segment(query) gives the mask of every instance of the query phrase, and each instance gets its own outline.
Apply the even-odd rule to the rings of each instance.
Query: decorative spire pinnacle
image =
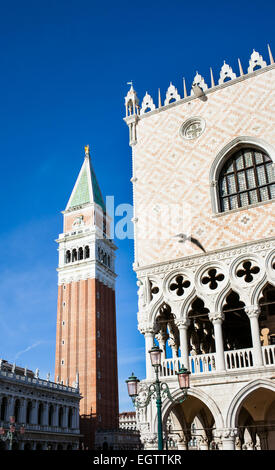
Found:
[[[131,86],[125,98],[126,116],[126,117],[139,114],[139,101],[136,93],[133,87],[133,81],[130,81],[126,83]]]
[[[212,68],[210,66],[210,70],[211,84],[211,88],[215,86],[213,74]]]
[[[268,45],[268,50],[270,62],[271,65],[272,63],[273,65],[274,61],[271,50],[269,44]]]
[[[184,94],[184,98],[188,97],[187,96],[187,92],[185,78],[183,78],[183,84]]]
[[[158,90],[158,106],[159,108],[162,107],[161,98],[160,87]]]
[[[243,74],[243,71],[240,59],[238,57],[238,62],[239,66],[240,76],[244,75]]]

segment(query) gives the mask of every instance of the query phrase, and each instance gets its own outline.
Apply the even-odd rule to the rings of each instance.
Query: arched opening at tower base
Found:
[[[182,403],[175,403],[168,411],[164,419],[165,447],[168,450],[178,449],[179,450],[206,450],[219,447],[215,439],[215,421],[212,413],[207,406],[199,398],[192,396],[188,396],[186,400]]]
[[[275,392],[264,387],[259,387],[247,396],[240,405],[236,417],[236,427],[238,430],[238,436],[236,440],[236,449],[243,450],[275,450]]]

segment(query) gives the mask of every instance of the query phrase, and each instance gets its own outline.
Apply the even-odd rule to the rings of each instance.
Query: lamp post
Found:
[[[9,446],[8,450],[12,450],[13,444],[14,441],[18,441],[18,434],[16,430],[15,418],[14,416],[10,416],[10,422],[9,429],[6,430],[2,427],[0,427],[0,439],[3,441],[9,440]],[[20,425],[19,432],[21,435],[25,433],[25,429],[24,425]]]
[[[159,371],[161,364],[161,356],[162,350],[157,346],[153,346],[149,352],[152,366],[154,367],[156,380],[146,389],[146,395],[145,401],[142,402],[138,397],[138,387],[139,379],[133,375],[126,380],[128,389],[128,393],[137,409],[147,407],[153,396],[156,398],[156,402],[158,421],[158,450],[163,450],[163,440],[162,417],[162,395],[166,395],[168,399],[172,402],[182,403],[187,397],[187,393],[189,386],[189,378],[190,372],[183,367],[176,373],[178,377],[179,386],[183,393],[182,397],[178,400],[174,400],[171,395],[168,384],[159,380]]]

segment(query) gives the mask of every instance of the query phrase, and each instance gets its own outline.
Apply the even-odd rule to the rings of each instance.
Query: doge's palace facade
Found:
[[[274,170],[275,152],[274,112],[275,100],[274,90],[275,64],[269,47],[265,58],[254,50],[245,67],[238,59],[237,72],[225,62],[216,78],[210,68],[209,84],[197,71],[189,93],[184,80],[182,97],[171,83],[163,100],[159,90],[157,106],[147,92],[141,104],[132,85],[125,99],[126,111],[125,121],[128,125],[132,150],[135,245],[135,269],[138,280],[138,327],[145,339],[146,363],[146,378],[140,383],[141,391],[155,379],[148,353],[155,340],[163,350],[161,378],[168,383],[175,402],[163,401],[163,421],[167,446],[173,441],[173,448],[182,449],[193,448],[195,442],[197,449],[275,449],[275,255],[274,210],[275,188]],[[137,413],[140,432],[145,449],[157,448],[157,417],[155,404],[151,403],[146,409]],[[177,401],[181,393],[175,373],[182,364],[191,371],[190,388],[187,400],[181,404]]]

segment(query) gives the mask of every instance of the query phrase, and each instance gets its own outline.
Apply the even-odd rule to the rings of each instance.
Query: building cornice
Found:
[[[199,254],[191,255],[167,261],[161,262],[139,267],[134,264],[132,269],[137,273],[137,277],[141,277],[150,274],[164,273],[174,269],[194,266],[198,266],[205,263],[215,261],[222,258],[222,259],[231,258],[232,256],[255,252],[267,250],[274,247],[275,248],[275,236],[255,241],[251,241],[240,244],[209,251],[203,255]]]

